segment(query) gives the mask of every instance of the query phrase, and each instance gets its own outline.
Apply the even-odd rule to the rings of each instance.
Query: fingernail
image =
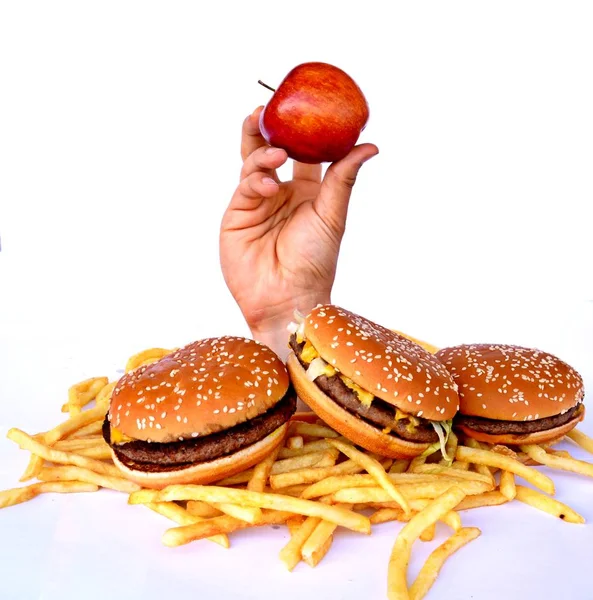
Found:
[[[267,185],[277,185],[277,182],[273,179],[269,177],[264,177],[262,180],[263,183]]]
[[[279,151],[279,148],[273,147],[268,147],[265,151],[266,154],[273,154]]]

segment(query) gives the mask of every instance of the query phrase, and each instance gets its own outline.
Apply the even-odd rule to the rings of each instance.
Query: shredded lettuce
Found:
[[[442,455],[448,466],[452,464],[454,457],[450,457],[447,452],[446,445],[452,429],[452,420],[447,421],[430,421],[431,424],[439,438],[439,442],[431,445],[422,455],[422,457],[427,457],[440,449]]]
[[[427,449],[419,456],[422,458],[426,458],[439,451],[440,449],[440,442],[435,442],[427,447]]]

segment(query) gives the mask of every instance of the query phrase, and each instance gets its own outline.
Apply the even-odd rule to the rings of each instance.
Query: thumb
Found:
[[[312,205],[319,216],[335,235],[340,239],[344,233],[350,197],[359,170],[364,163],[380,152],[374,144],[361,144],[353,148],[346,157],[332,164],[327,170],[322,182],[319,194]]]

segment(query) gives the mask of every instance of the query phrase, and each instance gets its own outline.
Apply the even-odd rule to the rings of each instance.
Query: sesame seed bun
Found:
[[[452,419],[458,409],[458,396],[455,383],[446,369],[433,355],[412,340],[354,313],[333,305],[322,305],[313,309],[305,319],[305,336],[324,360],[363,389],[406,413],[426,419],[439,421]]]
[[[249,339],[229,336],[200,340],[175,351],[155,362],[128,373],[118,382],[111,397],[109,412],[103,426],[103,437],[110,446],[114,462],[120,469],[125,477],[147,487],[159,488],[174,483],[210,483],[248,468],[259,462],[281,442],[286,431],[286,424],[296,409],[296,400],[285,365],[272,350],[260,343]]]
[[[193,484],[209,484],[241,472],[257,464],[267,457],[273,450],[283,442],[289,424],[284,424],[263,439],[231,455],[210,461],[196,464],[182,469],[160,472],[147,472],[131,469],[121,462],[112,449],[112,457],[115,464],[122,472],[126,479],[133,481],[145,488],[162,489],[169,485],[180,484],[184,485]]]
[[[298,396],[324,421],[331,427],[356,444],[370,451],[386,457],[395,458],[410,458],[420,455],[428,448],[428,444],[410,442],[388,434],[362,420],[341,407],[331,398],[324,394],[318,386],[307,378],[306,372],[295,355],[291,353],[288,358],[287,365],[293,384]]]
[[[539,443],[560,437],[572,429],[583,417],[584,411],[573,411],[584,399],[584,387],[582,378],[576,370],[552,354],[540,350],[511,345],[497,344],[465,344],[439,350],[436,355],[450,372],[459,387],[460,407],[456,426],[467,434],[481,441],[490,441],[495,439],[500,443]],[[575,413],[568,422],[557,423],[560,418],[570,411]],[[504,431],[504,427],[496,422],[513,424],[511,432]],[[518,430],[517,423],[526,423],[524,435]],[[536,431],[539,422],[545,431]]]
[[[125,435],[136,440],[164,443],[203,436],[230,428],[264,413],[286,394],[290,381],[284,364],[274,352],[263,344],[246,338],[226,336],[201,340],[190,344],[151,364],[143,366],[123,376],[113,391],[109,412],[110,424]]]

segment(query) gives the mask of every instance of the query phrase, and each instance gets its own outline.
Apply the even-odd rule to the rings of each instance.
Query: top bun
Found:
[[[452,419],[458,409],[459,400],[456,385],[451,376],[440,362],[431,354],[416,343],[386,328],[347,310],[331,305],[321,305],[312,310],[305,320],[305,335],[323,359],[362,388],[372,393],[377,397],[409,414],[431,420],[439,421]]]
[[[584,394],[583,380],[577,371],[555,356],[539,350],[510,345],[490,344],[474,344],[442,348],[436,355],[448,369],[459,386],[460,414],[497,420],[516,421],[536,420],[563,414],[583,400]]]
[[[133,439],[157,442],[168,442],[203,436],[229,428],[262,414],[277,403],[288,392],[289,380],[285,366],[273,351],[259,342],[239,337],[221,337],[206,339],[192,343],[166,356],[154,363],[141,367],[124,375],[117,384],[112,395],[108,417],[112,426]]]

